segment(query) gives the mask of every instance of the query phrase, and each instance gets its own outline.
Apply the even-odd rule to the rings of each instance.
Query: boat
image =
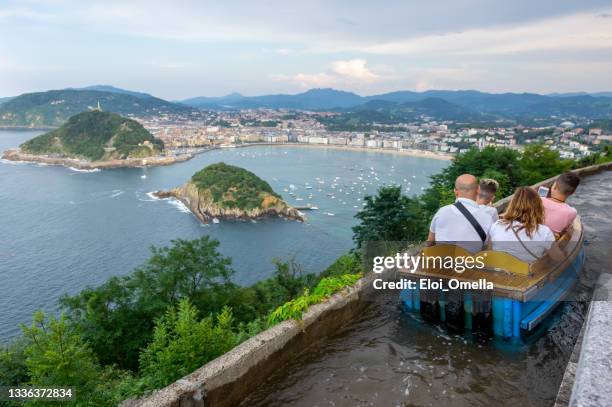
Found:
[[[141,174],[141,179],[146,179],[147,177],[147,176],[143,174],[142,176]]]
[[[422,256],[451,256],[455,258],[463,256],[484,256],[484,268],[467,270],[459,274],[455,270],[432,267],[413,270],[398,270],[400,277],[412,280],[421,280],[415,284],[417,288],[401,290],[400,302],[406,311],[420,314],[424,320],[442,324],[451,330],[490,335],[512,340],[523,338],[536,331],[561,302],[567,297],[577,282],[585,261],[583,228],[579,215],[573,223],[571,232],[562,236],[556,243],[566,256],[561,260],[552,260],[547,254],[533,263],[523,262],[509,253],[484,250],[473,255],[461,247],[449,244],[439,244],[422,249]],[[471,284],[478,289],[462,290],[441,290],[421,289],[422,279],[431,282],[442,282],[442,287],[449,287],[457,282]],[[483,281],[492,283],[492,288],[480,285]]]
[[[212,219],[212,222],[215,224],[219,224],[220,222],[220,220],[219,219],[215,217],[215,218]]]

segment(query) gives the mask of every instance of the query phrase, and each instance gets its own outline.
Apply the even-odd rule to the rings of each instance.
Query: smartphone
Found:
[[[541,185],[538,189],[538,193],[540,197],[548,197],[548,196],[550,189],[546,187],[542,186]]]

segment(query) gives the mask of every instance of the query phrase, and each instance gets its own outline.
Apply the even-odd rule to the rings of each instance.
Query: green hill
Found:
[[[192,108],[153,97],[141,97],[130,94],[95,90],[67,89],[25,94],[13,98],[0,104],[0,125],[9,126],[28,126],[33,127],[58,126],[66,122],[68,118],[97,106],[99,102],[103,110],[125,115],[131,114],[139,116],[143,116],[173,113],[191,113]]]
[[[94,161],[111,159],[140,158],[156,155],[163,149],[163,142],[155,138],[141,125],[137,122],[114,113],[98,111],[89,111],[75,115],[59,128],[27,141],[20,146],[23,152],[34,154],[49,154],[72,158],[82,158]]]
[[[226,164],[221,162],[206,167],[193,175],[191,181],[198,189],[202,193],[210,194],[213,202],[218,205],[225,208],[235,208],[244,210],[248,210],[256,208],[265,208],[275,205],[281,200],[279,195],[275,193],[269,184],[251,172],[242,168]]]

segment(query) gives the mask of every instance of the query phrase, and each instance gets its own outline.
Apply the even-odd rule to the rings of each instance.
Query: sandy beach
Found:
[[[445,160],[451,160],[455,157],[451,154],[428,152],[428,151],[409,149],[404,149],[400,150],[394,149],[371,148],[350,146],[334,145],[294,143],[250,143],[248,144],[240,144],[231,146],[219,147],[217,148],[239,148],[261,146],[288,147],[313,148],[317,149],[318,148],[339,150],[361,152],[368,152],[392,154],[417,157],[426,158]]]

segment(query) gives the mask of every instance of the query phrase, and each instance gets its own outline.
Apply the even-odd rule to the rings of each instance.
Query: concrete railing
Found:
[[[364,298],[372,289],[373,275],[367,275],[354,285],[335,294],[322,303],[311,306],[304,314],[301,321],[287,320],[251,338],[187,376],[145,398],[134,400],[127,400],[122,403],[123,407],[137,407],[235,406],[264,382],[270,374],[278,370],[309,346],[335,332],[342,326],[354,319],[365,307],[367,303]]]
[[[190,374],[145,398],[134,400],[127,400],[122,403],[122,407],[134,407],[235,406],[265,381],[270,374],[282,367],[309,346],[335,332],[342,326],[349,322],[364,309],[367,303],[364,298],[372,289],[372,281],[375,277],[371,273],[360,280],[354,285],[334,295],[322,303],[312,306],[304,315],[302,321],[287,320],[249,339],[223,355]],[[575,170],[581,177],[612,169],[612,162]],[[504,210],[511,197],[507,197],[497,202],[496,206],[500,212]],[[556,176],[534,186],[553,184]],[[378,279],[384,276],[376,275]]]
[[[602,274],[599,280],[591,302],[583,330],[583,335],[578,360],[574,377],[574,382],[569,403],[570,407],[612,406],[612,393],[610,389],[610,380],[612,373],[612,276],[608,274]]]
[[[591,175],[607,170],[612,170],[612,162],[602,164],[598,164],[582,168],[573,170],[572,171],[581,177],[585,177]],[[503,212],[506,208],[513,196],[511,195],[497,201],[493,206],[497,208],[498,212]],[[558,177],[558,175],[540,182],[532,186],[534,188],[538,188],[542,186],[550,187]]]

